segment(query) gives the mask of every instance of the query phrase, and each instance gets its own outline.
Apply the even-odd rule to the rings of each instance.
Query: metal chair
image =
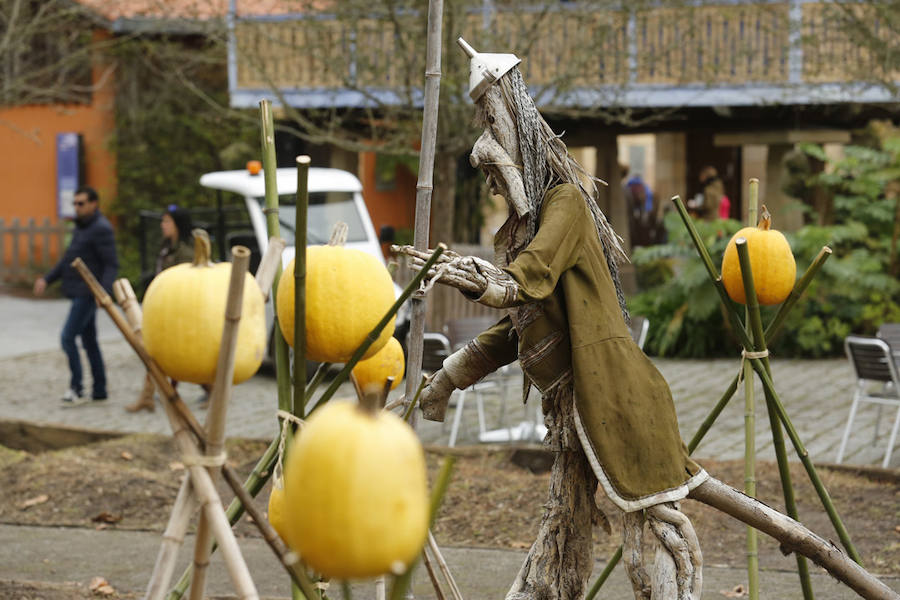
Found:
[[[881,406],[896,406],[898,410],[893,424],[882,466],[887,469],[900,424],[900,375],[893,359],[891,346],[882,339],[858,336],[848,336],[845,340],[845,350],[857,376],[857,384],[844,433],[836,458],[837,464],[842,461],[854,419],[860,402],[869,402],[879,405],[879,412],[876,422],[873,444],[877,440]],[[877,391],[870,391],[874,382],[882,384]]]
[[[630,332],[633,339],[640,349],[642,350],[647,337],[649,329],[649,321],[647,318],[640,316],[631,316]]]
[[[877,337],[887,342],[891,348],[895,364],[900,360],[900,323],[884,323],[879,328],[877,332]]]
[[[467,388],[454,393],[455,403],[451,402],[451,406],[455,404],[455,411],[447,446],[455,446],[458,435],[466,399],[469,391],[475,394],[479,429],[479,434],[485,433],[487,429],[482,392],[492,387],[498,389],[502,399],[500,420],[501,424],[505,417],[506,392],[505,377],[508,368],[504,366],[493,374]],[[425,333],[425,342],[437,345],[440,349],[439,354],[445,357],[461,348],[482,332],[496,323],[496,318],[490,316],[451,319],[444,327],[444,333],[429,332]]]

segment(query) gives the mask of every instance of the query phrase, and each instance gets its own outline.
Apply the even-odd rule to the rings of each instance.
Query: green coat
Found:
[[[181,263],[192,262],[194,253],[192,244],[181,240],[176,241],[174,245],[168,240],[164,240],[157,259],[156,269],[156,273]]]
[[[505,269],[519,285],[517,298],[509,304],[510,314],[475,340],[475,345],[499,365],[518,359],[529,380],[547,397],[563,385],[573,385],[578,435],[595,474],[612,500],[625,511],[633,511],[662,502],[680,499],[707,477],[705,471],[689,458],[679,432],[673,401],[667,382],[633,340],[623,319],[594,220],[577,187],[566,183],[549,190],[544,200],[535,237]],[[495,243],[497,251],[505,251],[506,237],[498,233]]]

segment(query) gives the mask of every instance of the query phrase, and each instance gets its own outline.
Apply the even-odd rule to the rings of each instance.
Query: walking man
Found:
[[[107,399],[106,375],[101,351],[97,340],[96,321],[96,303],[89,289],[78,273],[71,265],[75,258],[80,258],[106,290],[110,292],[118,270],[118,264],[113,229],[110,223],[99,211],[99,196],[93,188],[84,186],[78,189],[74,195],[75,227],[71,241],[62,258],[46,275],[37,279],[32,290],[36,296],[41,296],[49,285],[60,279],[63,294],[73,301],[61,335],[61,345],[67,356],[71,376],[69,386],[61,398],[64,406],[73,406],[89,402],[84,393],[81,363],[75,338],[79,336],[90,363],[93,382],[91,400],[100,401]]]

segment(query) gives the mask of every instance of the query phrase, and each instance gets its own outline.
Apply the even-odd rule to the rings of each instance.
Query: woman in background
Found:
[[[193,260],[192,225],[190,214],[184,209],[180,208],[173,204],[168,206],[166,212],[162,215],[160,226],[162,241],[156,262],[154,275],[170,267]],[[130,412],[137,412],[141,410],[146,410],[151,412],[155,410],[154,397],[155,386],[148,371],[142,391],[136,402],[124,408]]]

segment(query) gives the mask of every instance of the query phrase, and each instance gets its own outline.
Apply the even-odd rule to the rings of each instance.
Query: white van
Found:
[[[351,173],[336,168],[309,168],[308,184],[309,200],[307,219],[307,245],[327,244],[334,225],[341,220],[348,225],[346,247],[365,251],[384,263],[381,247],[362,195],[362,183]],[[265,253],[268,241],[265,213],[265,183],[262,171],[246,170],[209,172],[201,176],[200,183],[204,187],[239,194],[244,200],[260,253]],[[283,255],[283,267],[294,257],[297,178],[297,168],[278,168],[277,173],[277,188],[279,199],[280,234],[287,246]],[[394,334],[405,348],[405,336],[409,326],[409,311],[407,302],[398,312]],[[395,285],[395,293],[398,297],[402,289]]]

